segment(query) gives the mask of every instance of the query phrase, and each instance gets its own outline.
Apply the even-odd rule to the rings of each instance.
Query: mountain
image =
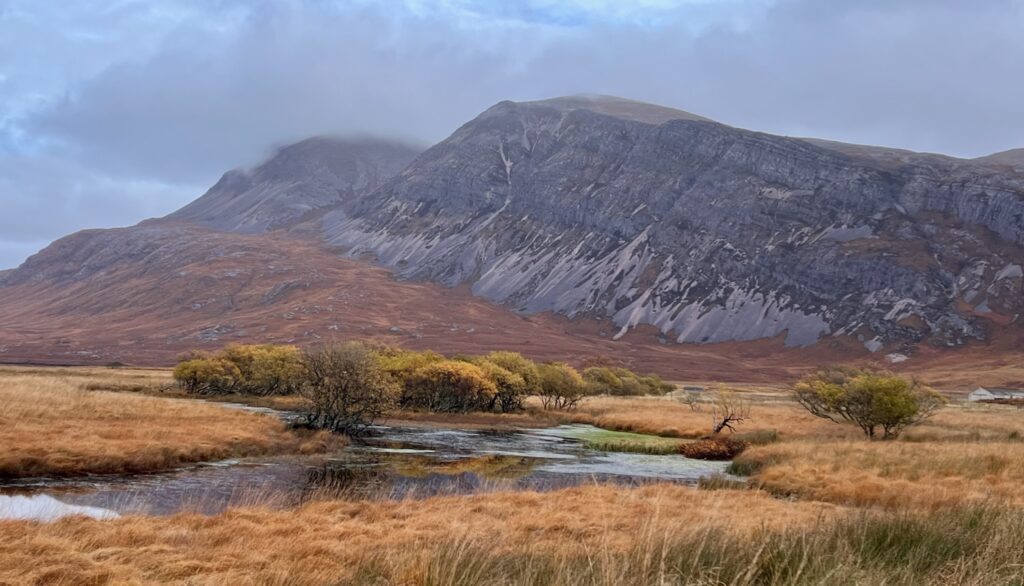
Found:
[[[1018,148],[995,153],[974,160],[980,162],[990,164],[1003,165],[1015,167],[1020,171],[1024,171],[1024,148]]]
[[[787,345],[808,346],[827,336],[854,336],[872,350],[925,341],[954,346],[986,338],[993,323],[1015,321],[1024,306],[1020,274],[1024,259],[1024,174],[951,158],[882,149],[781,137],[734,128],[689,115],[640,117],[618,111],[618,103],[594,109],[575,101],[556,100],[527,103],[501,102],[419,156],[409,167],[365,198],[329,211],[319,220],[326,240],[356,256],[369,253],[404,277],[472,287],[474,293],[526,313],[550,311],[573,317],[611,317],[620,336],[639,325],[652,325],[674,342],[720,342],[785,336]]]
[[[0,360],[166,361],[182,350],[244,340],[309,343],[339,335],[460,351],[509,346],[539,357],[571,359],[610,356],[679,376],[763,377],[795,365],[867,354],[927,356],[939,348],[986,344],[1016,347],[1024,301],[1024,172],[1003,163],[766,134],[731,127],[684,111],[607,96],[574,96],[533,102],[500,102],[425,151],[395,143],[315,138],[284,148],[256,168],[229,172],[201,198],[169,216],[128,228],[86,231],[61,239],[0,279],[0,343]]]
[[[421,150],[399,143],[375,140],[351,141],[316,137],[282,148],[268,161],[252,170],[233,170],[228,172],[203,196],[170,215],[168,219],[187,221],[213,229],[243,233],[259,233],[291,225],[325,207],[342,201],[355,200],[376,188],[386,179],[399,173]]]
[[[0,286],[0,362],[166,365],[190,349],[217,349],[230,342],[312,344],[333,340],[359,339],[414,348],[469,353],[504,347],[538,358],[567,360],[606,359],[680,377],[771,381],[791,376],[790,360],[771,347],[737,349],[750,356],[744,369],[736,366],[733,353],[658,344],[653,338],[624,344],[612,341],[599,323],[574,322],[552,315],[519,316],[462,290],[429,283],[396,282],[389,270],[339,256],[318,242],[281,231],[259,235],[221,232],[179,221],[150,221],[128,228],[83,231],[61,239],[38,254],[16,272],[18,279]]]
[[[574,95],[555,98],[526,103],[526,105],[539,106],[556,110],[564,114],[577,110],[583,110],[641,123],[658,124],[678,119],[711,122],[711,120],[686,111],[612,96],[600,95]]]

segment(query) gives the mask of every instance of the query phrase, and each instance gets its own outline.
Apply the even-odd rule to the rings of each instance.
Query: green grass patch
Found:
[[[569,431],[565,436],[582,441],[586,447],[593,450],[611,452],[625,452],[658,455],[678,454],[682,443],[687,440],[628,432],[613,431],[597,428],[586,427]]]
[[[652,455],[668,455],[679,454],[680,448],[680,441],[660,443],[644,442],[622,441],[614,441],[592,442],[587,441],[584,445],[589,449],[606,452],[621,452],[636,453]]]

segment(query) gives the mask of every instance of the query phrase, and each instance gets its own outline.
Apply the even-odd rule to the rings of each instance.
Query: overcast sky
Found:
[[[371,134],[427,144],[441,139],[494,102],[590,92],[617,95],[684,109],[734,125],[763,131],[900,147],[971,157],[1024,145],[1024,0],[520,0],[346,0],[175,0],[160,2],[125,0],[0,0],[0,269],[13,267],[54,239],[81,228],[126,225],[173,210],[201,194],[225,169],[257,163],[275,146],[316,134]]]

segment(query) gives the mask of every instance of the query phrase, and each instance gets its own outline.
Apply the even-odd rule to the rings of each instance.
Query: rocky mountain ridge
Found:
[[[87,231],[61,239],[0,280],[0,312],[31,290],[46,290],[53,298],[44,313],[68,315],[86,310],[62,290],[103,282],[115,273],[152,280],[196,253],[189,225],[259,238],[307,238],[353,259],[373,258],[404,280],[428,281],[461,288],[527,316],[548,312],[599,325],[584,330],[618,339],[635,330],[656,333],[662,343],[728,343],[780,338],[788,347],[851,341],[879,355],[910,353],[921,343],[951,347],[988,339],[1002,329],[1019,329],[1024,302],[1024,173],[1002,160],[967,160],[901,150],[777,136],[734,128],[679,110],[603,96],[579,96],[524,103],[500,102],[425,152],[394,143],[315,139],[292,145],[255,169],[228,172],[207,194],[170,216],[120,231]],[[201,314],[208,320],[234,312],[226,289],[216,294],[185,288],[170,295],[112,301],[184,318]],[[274,285],[268,307],[294,305],[305,294],[288,280]],[[211,235],[201,257],[231,264],[231,254]],[[175,313],[168,305],[205,308],[197,313]]]
[[[1024,147],[998,152],[974,160],[988,164],[1004,165],[1012,167],[1019,171],[1024,171]]]
[[[233,342],[311,345],[353,339],[454,353],[475,353],[487,348],[515,350],[538,359],[583,363],[590,360],[612,361],[677,377],[767,381],[788,377],[792,358],[770,345],[742,350],[748,357],[743,367],[737,367],[726,349],[657,344],[653,338],[614,342],[601,334],[601,324],[549,315],[520,316],[460,289],[453,290],[433,283],[396,282],[388,269],[345,258],[323,247],[322,242],[282,231],[263,234],[238,234],[213,230],[178,221],[159,221],[126,228],[80,232],[46,249],[31,261],[35,277],[0,286],[0,363],[101,364],[169,365],[182,354],[196,349],[215,350]]]
[[[348,140],[314,137],[280,149],[266,162],[250,170],[238,169],[227,172],[206,194],[170,215],[166,219],[187,221],[213,229],[241,233],[260,233],[292,225],[325,207],[363,196],[406,167],[421,149],[400,143],[377,140]]]
[[[356,255],[371,254],[404,277],[471,285],[473,293],[528,313],[551,311],[566,315],[612,318],[620,336],[639,325],[653,325],[670,341],[703,343],[785,336],[787,345],[810,345],[827,336],[853,335],[871,349],[898,348],[925,340],[951,346],[986,337],[993,322],[1017,323],[1023,307],[1020,271],[1024,261],[1024,175],[996,166],[933,155],[832,144],[741,130],[699,118],[676,117],[653,123],[556,102],[499,103],[417,158],[409,167],[364,199],[327,212],[320,221],[326,240]]]

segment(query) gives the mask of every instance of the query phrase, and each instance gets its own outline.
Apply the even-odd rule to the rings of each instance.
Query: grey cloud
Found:
[[[161,214],[184,199],[192,197],[200,188],[198,184],[166,184],[155,181],[107,177],[64,159],[38,156],[0,156],[0,269],[13,267],[51,240],[86,227],[113,227],[131,224],[145,218]]]
[[[580,0],[568,4],[536,0],[498,11],[491,2],[408,0],[407,5],[358,1],[204,2],[185,0],[167,3],[119,2],[97,19],[83,8],[78,15],[0,16],[0,25],[20,33],[0,36],[34,47],[22,61],[0,40],[0,103],[8,106],[0,118],[0,205],[26,220],[0,222],[0,241],[26,242],[55,237],[82,226],[123,224],[170,211],[196,196],[226,168],[254,163],[276,145],[315,134],[363,134],[434,142],[486,107],[502,99],[532,99],[572,93],[608,93],[670,105],[739,126],[785,134],[804,135],[972,156],[1024,145],[1024,118],[1019,114],[1024,85],[1024,5],[1020,0],[972,3],[949,0],[738,0],[671,3],[649,0],[651,11],[615,12],[621,3]],[[24,36],[49,18],[56,23],[41,45]],[[0,258],[0,267],[12,264],[12,253]]]
[[[27,258],[40,250],[49,243],[49,239],[29,240],[14,240],[0,239],[0,271],[17,266]]]

